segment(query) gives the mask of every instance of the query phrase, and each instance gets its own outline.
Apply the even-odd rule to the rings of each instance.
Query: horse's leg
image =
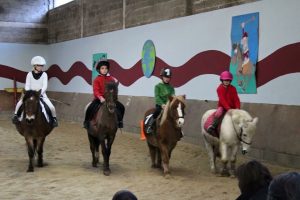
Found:
[[[104,160],[103,167],[103,174],[107,176],[109,176],[111,172],[110,168],[109,167],[109,160],[111,152],[111,149],[115,136],[111,136],[110,138],[109,136],[106,143],[108,144],[105,145],[105,140],[102,142],[101,143],[102,152]],[[103,143],[104,145],[102,145]]]
[[[27,172],[33,172],[34,170],[33,164],[34,162],[34,146],[32,138],[25,138],[27,146],[28,153],[29,159],[29,163],[28,167]]]
[[[41,139],[37,140],[37,146],[36,150],[38,154],[37,166],[39,167],[43,167],[43,147],[45,139],[46,138],[39,138]]]
[[[217,172],[215,163],[216,157],[215,152],[214,154],[213,146],[207,143],[209,142],[205,141],[206,148],[209,156],[210,168],[212,173],[216,174]]]
[[[234,145],[236,146],[232,147],[231,157],[230,158],[230,168],[229,172],[231,177],[235,177],[235,172],[236,168],[235,163],[236,165],[236,157],[238,149],[238,145]]]
[[[221,175],[224,176],[229,176],[228,167],[227,169],[228,157],[228,146],[222,142],[220,142],[220,146],[221,158],[222,166],[223,164],[221,171]]]
[[[90,150],[92,154],[92,165],[93,167],[97,167],[97,165],[99,158],[99,153],[100,152],[96,153],[96,138],[95,138],[89,134],[88,135],[90,146]]]
[[[165,175],[169,175],[170,174],[169,167],[169,152],[166,144],[160,144],[160,149],[162,158],[162,162],[164,173]]]
[[[156,160],[156,147],[152,146],[151,144],[147,142],[148,146],[151,159],[151,164],[152,162],[151,166],[152,168],[156,168],[157,167]]]
[[[157,164],[157,168],[162,168],[162,160],[161,153],[159,148],[156,148],[156,153],[157,157],[156,155],[157,162],[156,166]]]

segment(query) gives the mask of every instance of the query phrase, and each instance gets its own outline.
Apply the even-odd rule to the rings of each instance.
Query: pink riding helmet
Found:
[[[220,76],[220,80],[228,80],[232,81],[233,77],[233,76],[229,71],[225,71],[221,73]]]

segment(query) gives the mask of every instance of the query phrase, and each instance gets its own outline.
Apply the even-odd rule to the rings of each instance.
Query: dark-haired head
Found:
[[[131,192],[127,190],[121,190],[116,193],[114,195],[112,199],[113,200],[138,200],[136,196]]]
[[[297,172],[289,172],[276,176],[272,181],[269,187],[268,200],[299,200],[300,198],[300,174]]]
[[[254,192],[263,187],[267,187],[270,183],[272,180],[272,176],[270,172],[267,167],[263,165],[259,162],[255,160],[253,160],[242,164],[237,168],[236,173],[239,183],[239,187],[242,193],[249,192],[253,191]]]

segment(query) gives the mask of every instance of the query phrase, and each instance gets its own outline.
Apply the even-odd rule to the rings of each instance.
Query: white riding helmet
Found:
[[[44,58],[40,56],[36,56],[32,58],[31,63],[32,66],[38,65],[42,65],[42,66],[46,65],[46,62]]]

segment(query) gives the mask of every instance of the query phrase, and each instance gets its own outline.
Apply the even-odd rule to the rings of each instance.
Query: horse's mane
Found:
[[[114,82],[107,82],[105,85],[105,90],[108,91],[112,90],[118,92],[118,84]]]
[[[177,100],[184,104],[185,105],[184,101],[185,99],[183,95],[179,96],[173,96],[172,100],[170,100],[172,101],[168,100],[164,110],[162,116],[161,120],[160,125],[164,123],[164,122],[167,118],[167,113],[168,115],[169,110],[176,101]]]
[[[118,92],[118,83],[112,82],[107,82],[105,85],[105,92],[104,96],[109,95],[112,90],[113,94],[114,100],[117,100]]]
[[[27,92],[26,90],[23,98],[23,102],[24,102],[29,98],[33,96],[37,96],[37,93],[39,92],[32,90],[27,90]]]

